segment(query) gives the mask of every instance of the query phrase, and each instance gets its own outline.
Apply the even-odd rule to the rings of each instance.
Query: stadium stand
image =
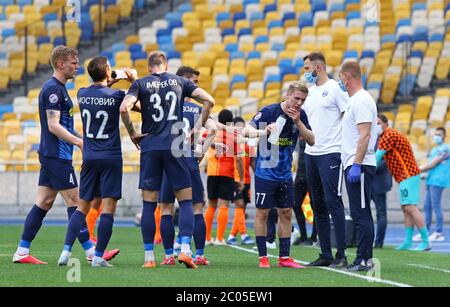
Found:
[[[418,159],[422,159],[430,145],[427,131],[438,126],[450,127],[449,97],[450,45],[450,0],[380,0],[379,16],[371,16],[370,0],[192,0],[148,25],[102,52],[114,68],[129,66],[135,68],[140,76],[147,74],[147,53],[159,49],[167,53],[169,60],[169,72],[175,72],[180,65],[193,66],[201,72],[199,85],[213,93],[217,103],[214,112],[226,107],[248,119],[262,106],[281,99],[290,82],[303,78],[303,57],[311,51],[321,51],[326,55],[329,75],[335,77],[341,64],[350,60],[357,60],[362,65],[364,85],[388,116],[393,125],[412,140]],[[0,26],[2,37],[0,53],[0,88],[20,79],[24,68],[23,55],[19,46],[23,46],[23,16],[44,16],[44,20],[37,22],[31,34],[29,49],[34,60],[28,62],[28,70],[33,73],[38,65],[47,64],[49,53],[53,46],[65,41],[61,31],[62,25],[53,9],[64,3],[58,0],[49,5],[48,0],[25,1],[0,0]],[[8,138],[9,148],[0,148],[0,158],[8,171],[12,166],[11,161],[30,162],[36,159],[35,150],[36,108],[38,89],[32,89],[26,97],[16,97],[11,105],[0,107],[2,140]],[[105,22],[100,26],[96,17],[99,10],[98,1],[88,0],[82,11],[81,24],[64,22],[68,46],[76,47],[81,42],[90,40],[99,27],[114,27],[120,19],[130,17],[133,0],[108,0],[104,2]],[[89,83],[85,68],[81,68],[75,80],[66,85],[75,103],[77,90]],[[134,155],[128,138],[124,138],[124,159],[127,171],[136,171],[138,156]],[[127,89],[128,83],[120,81],[113,87]],[[80,117],[75,115],[77,129],[82,130]],[[75,152],[74,161],[80,161],[80,152]],[[126,135],[126,130],[122,127],[122,135]]]

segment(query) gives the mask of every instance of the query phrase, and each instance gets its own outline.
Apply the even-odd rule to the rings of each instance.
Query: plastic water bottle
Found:
[[[283,115],[282,115],[278,117],[275,123],[277,129],[276,130],[276,131],[271,133],[268,139],[268,143],[269,142],[276,145],[278,142],[279,137],[283,129],[286,122],[286,117]]]

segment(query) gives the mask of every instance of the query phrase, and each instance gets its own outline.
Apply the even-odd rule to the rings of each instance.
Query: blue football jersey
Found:
[[[73,104],[63,83],[62,83],[53,77],[44,83],[40,92],[38,101],[41,130],[41,136],[39,148],[39,154],[47,157],[63,159],[64,160],[72,160],[73,149],[73,145],[59,138],[49,131],[48,127],[46,110],[51,110],[60,111],[60,119],[59,123],[72,134],[74,130],[73,113]]]
[[[160,74],[152,74],[141,79],[136,80],[129,89],[128,94],[136,97],[141,103],[142,128],[141,132],[149,134],[141,141],[141,152],[146,152],[150,150],[170,150],[174,142],[182,135],[183,121],[183,107],[185,98],[189,98],[193,92],[197,87],[193,82],[185,78],[165,72]]]
[[[257,154],[255,176],[263,179],[275,181],[289,180],[292,179],[292,155],[295,149],[297,141],[299,137],[299,131],[297,127],[289,116],[283,112],[280,103],[267,106],[254,116],[250,123],[254,128],[263,129],[267,126],[277,121],[278,117],[283,116],[286,120],[277,142],[278,146],[278,152],[273,152],[271,143],[267,142],[265,143],[260,141]],[[306,113],[301,109],[300,119],[307,128],[311,130]]]
[[[83,161],[104,159],[115,160],[121,160],[122,158],[119,123],[120,119],[120,106],[125,95],[124,91],[113,89],[99,85],[93,85],[89,87],[80,89],[77,94],[83,125],[83,139],[84,143],[83,150]]]
[[[197,122],[201,117],[202,108],[198,105],[194,103],[190,102],[185,102],[183,108],[183,120],[185,124],[184,129],[184,134],[188,135],[194,127]],[[189,167],[194,168],[198,167],[198,161],[194,154],[195,144],[191,144],[191,146],[187,148],[184,148],[184,153],[185,159]]]

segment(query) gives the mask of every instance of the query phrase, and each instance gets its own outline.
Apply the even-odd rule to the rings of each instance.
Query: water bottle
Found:
[[[111,72],[111,77],[114,79],[127,79],[127,76],[124,70],[123,69],[119,69]],[[130,69],[131,74],[136,78],[137,76],[137,71],[134,69]]]
[[[283,115],[282,115],[278,117],[275,123],[277,129],[276,130],[276,131],[271,133],[268,139],[268,143],[269,142],[272,144],[276,145],[278,142],[279,137],[283,129],[286,122],[286,117]]]

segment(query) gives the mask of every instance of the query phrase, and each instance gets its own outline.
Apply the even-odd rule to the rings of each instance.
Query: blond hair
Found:
[[[65,46],[61,45],[56,47],[52,50],[52,51],[50,59],[51,64],[54,69],[56,69],[57,62],[62,60],[63,62],[68,61],[69,57],[74,57],[78,56],[78,51],[75,49]]]
[[[158,67],[164,64],[167,64],[167,57],[165,53],[161,51],[154,51],[149,55],[148,62],[149,67]]]
[[[348,61],[343,64],[340,72],[342,73],[347,72],[355,79],[361,79],[362,75],[360,66],[358,62],[354,61]]]
[[[309,93],[309,90],[307,86],[304,82],[298,81],[294,81],[296,82],[291,83],[288,88],[287,94],[290,94],[294,92],[295,91],[299,91],[304,93],[307,94]]]

